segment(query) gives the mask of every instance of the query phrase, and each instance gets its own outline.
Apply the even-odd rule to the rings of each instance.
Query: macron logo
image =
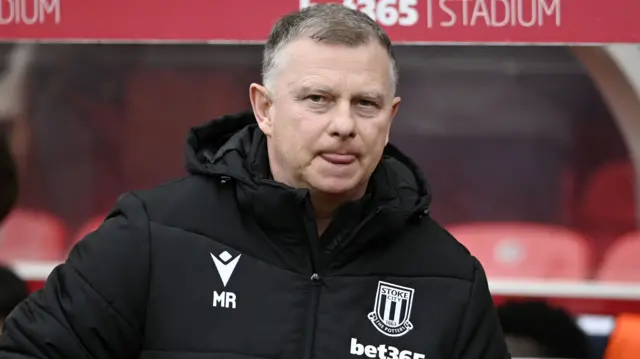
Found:
[[[210,253],[218,272],[224,286],[226,287],[229,280],[238,262],[241,254],[234,258],[226,251],[224,251],[217,257],[211,253]]]

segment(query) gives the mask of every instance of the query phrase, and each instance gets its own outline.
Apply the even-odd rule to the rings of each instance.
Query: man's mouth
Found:
[[[326,153],[323,153],[319,155],[326,161],[333,164],[340,165],[347,165],[352,163],[356,161],[357,157],[355,155],[351,154]]]

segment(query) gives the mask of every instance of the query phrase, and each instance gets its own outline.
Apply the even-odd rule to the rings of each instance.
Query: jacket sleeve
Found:
[[[471,289],[469,298],[463,319],[460,328],[454,351],[456,353],[453,358],[464,359],[507,359],[511,358],[508,352],[503,333],[491,295],[489,291],[487,279],[481,264],[474,257],[474,278]]]
[[[44,289],[34,293],[14,310],[6,320],[0,340],[0,359],[45,358],[49,359],[88,358],[134,358],[139,356],[141,346],[149,281],[149,221],[142,202],[131,193],[122,197],[101,227],[75,245],[65,263],[56,267],[47,279]]]

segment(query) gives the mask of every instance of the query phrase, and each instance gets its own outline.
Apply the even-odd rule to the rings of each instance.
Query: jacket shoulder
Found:
[[[179,228],[190,232],[203,234],[209,236],[213,235],[213,223],[236,223],[238,214],[234,209],[236,201],[231,187],[211,177],[196,175],[189,175],[152,188],[132,192],[142,201],[152,226],[162,226]]]
[[[453,277],[469,281],[473,281],[477,274],[479,263],[469,250],[442,226],[433,219],[429,217],[422,226],[419,226],[421,235],[419,235],[416,245],[421,248],[423,253],[432,261],[441,261],[441,267]]]
[[[390,239],[390,244],[385,251],[385,260],[395,264],[393,274],[416,277],[439,277],[472,282],[477,274],[476,272],[479,268],[479,263],[465,247],[444,228],[430,217],[425,217],[415,224],[410,224],[395,238]]]
[[[195,212],[205,210],[212,211],[211,206],[215,203],[220,201],[219,183],[215,179],[198,175],[189,175],[159,185],[155,187],[131,192],[142,201],[151,221],[159,222],[163,222],[177,216],[180,217],[180,213],[191,215]]]

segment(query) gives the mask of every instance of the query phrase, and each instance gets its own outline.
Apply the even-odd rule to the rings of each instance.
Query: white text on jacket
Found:
[[[401,350],[395,347],[389,345],[381,344],[377,346],[360,344],[356,338],[351,338],[350,354],[360,356],[364,355],[369,358],[388,359],[425,359],[426,355],[419,353],[415,353],[408,350]]]

